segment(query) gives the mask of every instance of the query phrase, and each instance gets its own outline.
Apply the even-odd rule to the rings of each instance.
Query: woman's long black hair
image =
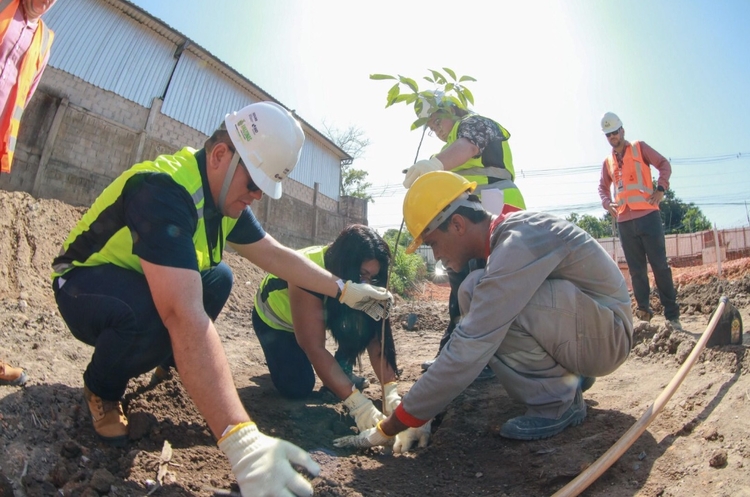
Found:
[[[373,275],[371,282],[374,286],[385,286],[389,268],[391,252],[387,243],[370,227],[358,224],[353,224],[344,229],[329,247],[324,258],[324,263],[327,270],[345,281],[361,282],[360,269],[364,262],[375,258],[380,264],[380,270],[377,275]],[[373,319],[364,312],[355,310],[339,302],[334,298],[328,298],[326,302],[326,323],[339,347],[336,355],[352,364],[375,337],[380,343],[382,323]],[[386,360],[393,370],[396,371],[396,357],[390,319],[385,318],[385,346],[382,345]]]

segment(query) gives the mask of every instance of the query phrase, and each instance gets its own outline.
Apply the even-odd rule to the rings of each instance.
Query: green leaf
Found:
[[[410,78],[399,76],[399,80],[404,84],[406,85],[416,93],[419,91],[417,82],[416,81]]]
[[[380,74],[372,74],[368,77],[373,80],[377,80],[398,79],[395,77],[390,75]]]
[[[429,77],[430,76],[426,76],[422,78],[429,82],[434,83],[435,83],[434,79]]]
[[[472,93],[469,89],[464,87],[462,90],[462,92],[466,99],[473,105],[474,105],[474,98]]]
[[[453,90],[454,90],[455,86],[453,83],[448,83],[445,87],[444,91],[447,93]]]
[[[463,75],[459,80],[459,82],[468,81],[476,82],[476,79],[470,76],[466,75]]]
[[[409,104],[413,103],[418,99],[418,95],[416,94],[407,94],[405,100],[407,104]]]
[[[456,75],[454,71],[446,67],[444,67],[443,70],[450,75],[453,80],[455,81],[456,79]]]
[[[421,127],[428,122],[428,118],[420,118],[413,122],[411,126],[411,130],[413,130]]]
[[[400,94],[395,98],[394,103],[405,101],[408,103],[408,100],[409,98],[414,96],[414,94]]]
[[[432,73],[436,83],[439,84],[444,84],[446,83],[446,79],[440,72],[433,70],[430,69],[431,73]]]
[[[392,105],[393,101],[400,93],[399,85],[397,82],[395,85],[391,87],[388,93],[388,101],[392,103],[388,105]]]

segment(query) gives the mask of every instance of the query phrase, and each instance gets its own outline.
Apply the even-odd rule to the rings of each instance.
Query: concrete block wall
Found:
[[[53,198],[78,206],[89,206],[106,186],[117,176],[136,162],[153,159],[161,154],[172,153],[185,146],[200,149],[208,136],[161,113],[161,100],[155,99],[149,109],[52,67],[47,67],[39,87],[24,114],[19,133],[19,140],[11,175],[0,175],[0,188],[12,191],[25,191],[42,198]],[[266,197],[252,206],[254,212],[268,233],[290,247],[297,248],[331,242],[345,226],[356,223],[367,224],[366,201],[343,196],[340,203],[308,186],[287,177],[283,182],[284,196],[275,202]]]

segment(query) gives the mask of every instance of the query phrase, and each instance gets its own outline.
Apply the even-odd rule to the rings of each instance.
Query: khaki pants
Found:
[[[601,305],[583,293],[570,281],[549,279],[545,281],[513,323],[489,364],[508,393],[512,398],[527,405],[526,415],[557,419],[571,406],[579,381],[579,376],[603,376],[612,372],[626,360],[632,344],[632,337],[622,320],[608,308]],[[459,290],[459,305],[463,316],[468,312],[473,292],[484,271],[478,270],[468,276]]]

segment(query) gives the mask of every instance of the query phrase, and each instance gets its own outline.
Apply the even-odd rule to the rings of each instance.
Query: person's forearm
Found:
[[[450,171],[463,164],[479,153],[479,148],[475,145],[465,138],[460,138],[435,156],[443,163],[444,169]]]
[[[311,351],[304,350],[315,371],[322,383],[334,393],[339,399],[344,400],[351,395],[353,385],[331,353],[325,349]]]
[[[391,414],[386,420],[382,421],[380,425],[383,432],[388,436],[394,436],[403,431],[409,428],[409,427],[400,421],[398,419],[394,414]]]
[[[204,313],[203,318],[193,316],[183,319],[171,318],[165,322],[172,338],[172,348],[180,377],[188,393],[216,438],[220,438],[227,426],[241,423],[250,420],[238,396],[226,357],[218,335],[211,320]],[[179,337],[171,330],[179,330]]]
[[[386,359],[381,357],[381,351],[382,349],[379,342],[374,339],[368,347],[368,355],[373,369],[381,385],[383,385],[397,380],[396,374]]]

